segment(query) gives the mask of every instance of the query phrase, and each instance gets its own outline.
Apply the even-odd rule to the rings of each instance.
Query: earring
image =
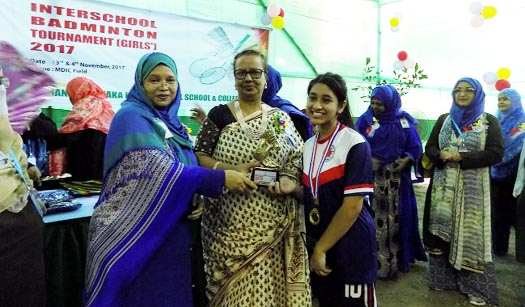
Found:
[[[268,86],[266,82],[264,87],[266,90]]]

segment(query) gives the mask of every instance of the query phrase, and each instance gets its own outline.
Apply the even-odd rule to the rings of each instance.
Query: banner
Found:
[[[100,3],[74,0],[28,1],[7,1],[0,12],[3,27],[0,39],[8,42],[26,57],[54,78],[56,85],[52,97],[46,104],[57,108],[72,109],[65,90],[68,81],[77,76],[84,76],[93,80],[107,92],[113,107],[117,110],[133,84],[136,65],[142,55],[155,51],[163,52],[174,58],[178,68],[178,74],[182,96],[181,115],[189,115],[189,109],[197,104],[207,109],[220,103],[225,103],[236,98],[232,68],[233,57],[237,52],[247,48],[257,48],[267,53],[268,48],[269,30],[196,19],[181,16]]]

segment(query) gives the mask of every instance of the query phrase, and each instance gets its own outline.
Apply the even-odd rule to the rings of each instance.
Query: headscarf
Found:
[[[491,167],[491,176],[494,178],[505,178],[516,173],[517,169],[517,164],[520,155],[525,137],[525,133],[519,125],[525,122],[525,112],[521,100],[520,94],[515,89],[507,88],[499,92],[511,99],[511,104],[508,110],[504,111],[497,110],[496,115],[500,123],[504,142],[504,154],[501,162]]]
[[[157,65],[166,65],[177,77],[177,68],[173,59],[164,53],[156,52],[144,55],[138,62],[135,75],[135,82],[118,112],[113,120],[106,142],[104,165],[104,175],[123,155],[129,151],[141,148],[155,148],[166,151],[165,140],[165,132],[162,123],[168,128],[173,137],[166,139],[179,160],[186,165],[196,165],[197,162],[192,150],[192,143],[186,131],[177,114],[181,101],[181,92],[180,81],[177,91],[176,96],[170,105],[162,109],[156,108],[151,100],[147,97],[142,83]],[[142,119],[132,123],[128,122],[138,116]]]
[[[417,125],[417,120],[405,111],[400,110],[401,104],[401,97],[393,85],[381,85],[373,89],[371,93],[371,98],[375,98],[381,101],[385,108],[384,112],[380,114],[374,114],[371,106],[360,116],[356,123],[356,129],[366,138],[370,145],[373,157],[379,160],[384,164],[393,163],[396,159],[405,154],[409,155],[414,161],[418,161],[422,154],[422,148],[419,136],[414,126]],[[402,127],[401,118],[405,118],[409,127]],[[373,122],[373,116],[378,120],[379,128]]]
[[[481,83],[477,80],[472,78],[467,77],[463,77],[456,82],[454,89],[457,87],[460,82],[466,82],[470,84],[475,90],[475,94],[472,101],[468,106],[464,107],[459,106],[456,102],[455,99],[454,91],[452,91],[453,104],[450,110],[450,116],[461,130],[462,129],[470,125],[484,112],[485,100],[485,94],[482,87]]]
[[[58,131],[61,133],[71,133],[82,130],[89,129],[97,130],[107,134],[109,129],[110,124],[115,114],[110,103],[109,103],[107,94],[93,81],[84,77],[78,77],[69,81],[66,87],[66,91],[73,105],[72,111],[66,117],[62,126]]]
[[[400,118],[405,118],[414,125],[418,124],[417,120],[408,113],[400,109],[402,105],[401,98],[395,87],[391,85],[382,85],[374,88],[371,93],[371,99],[375,98],[381,101],[385,107],[385,111],[380,114],[374,114],[371,105],[361,117],[367,125],[367,127],[373,124],[373,117],[375,117],[381,125],[385,124],[398,123]]]
[[[11,127],[7,113],[5,114],[0,114],[0,159],[4,160],[0,162],[0,213],[6,210],[14,212],[18,212],[23,209],[27,202],[28,195],[28,191],[23,182],[21,177],[17,172],[11,162],[10,152],[13,151],[24,172],[24,176],[31,185],[32,183],[27,172],[27,159],[22,149],[22,139]],[[0,104],[4,105],[7,111],[6,91],[3,83],[0,86]]]
[[[306,138],[309,138],[312,134],[312,126],[310,122],[309,117],[298,108],[292,103],[288,100],[284,99],[277,95],[277,94],[282,87],[282,79],[280,73],[270,65],[267,65],[268,69],[267,76],[267,86],[264,90],[262,96],[262,101],[271,106],[272,107],[278,108],[287,113],[293,119],[298,119],[303,122],[305,127],[307,127]],[[303,133],[299,131],[303,137]]]

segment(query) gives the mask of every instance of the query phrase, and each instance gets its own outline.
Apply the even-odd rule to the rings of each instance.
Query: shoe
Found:
[[[442,291],[445,289],[436,287],[429,286],[429,288],[435,291]]]
[[[476,306],[485,306],[486,304],[485,300],[482,298],[474,296],[469,294],[468,297],[469,303]]]

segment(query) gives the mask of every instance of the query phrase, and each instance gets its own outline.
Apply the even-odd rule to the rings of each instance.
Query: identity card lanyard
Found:
[[[43,212],[39,205],[39,204],[34,195],[31,191],[32,191],[32,189],[29,185],[25,177],[21,166],[13,150],[11,148],[10,153],[11,157],[13,161],[12,163],[14,168],[18,172],[21,177],[24,184],[29,193],[29,195],[37,211],[42,218],[43,216]]]
[[[318,194],[318,190],[320,175],[323,165],[326,159],[328,153],[334,141],[339,130],[341,124],[339,122],[334,132],[330,138],[327,146],[324,150],[315,176],[316,177],[312,176],[314,172],[314,168],[316,157],[318,141],[319,134],[316,135],[314,143],[315,143],[312,154],[312,158],[310,162],[309,168],[308,175],[310,186],[310,190],[313,196],[314,209],[313,207],[309,213],[309,221],[314,225],[318,225],[320,221],[320,214],[318,208],[319,203]]]
[[[461,143],[459,144],[458,145],[458,150],[460,146],[462,147],[466,146],[465,145],[464,141],[465,143],[466,132],[462,132],[458,125],[454,120],[455,119],[451,119],[454,126],[454,130],[455,130]]]

